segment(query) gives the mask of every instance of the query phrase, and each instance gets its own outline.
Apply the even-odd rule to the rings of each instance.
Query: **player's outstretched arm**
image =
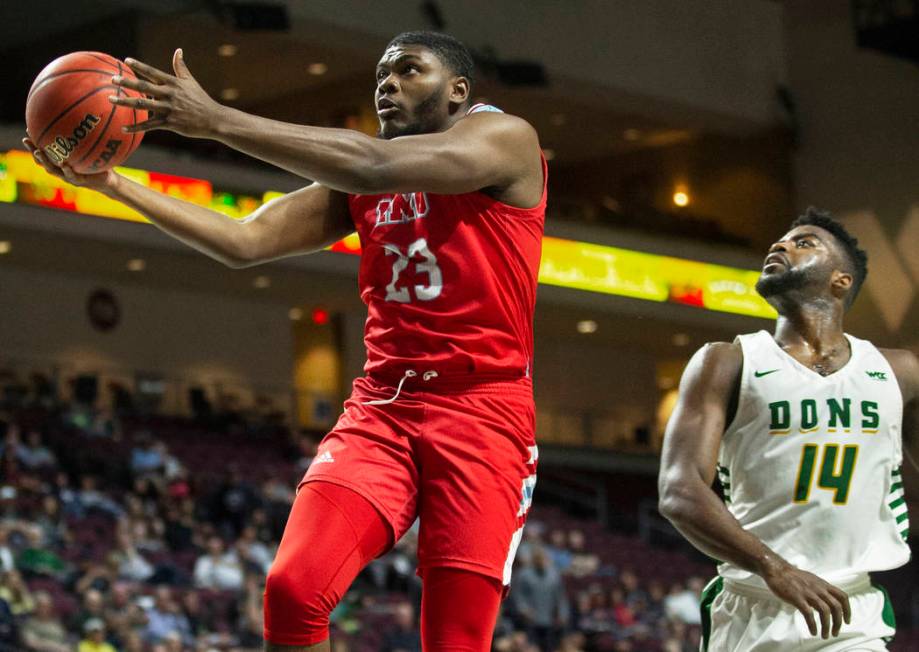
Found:
[[[32,153],[35,161],[48,172],[74,185],[93,189],[127,205],[141,213],[160,229],[190,246],[231,267],[244,267],[291,255],[319,250],[354,231],[345,195],[315,184],[266,203],[244,220],[238,221],[212,210],[158,192],[129,180],[112,170],[90,175],[77,174],[67,165],[58,168],[27,138],[22,142]]]
[[[481,113],[466,117],[444,132],[381,140],[352,130],[311,127],[266,119],[223,106],[211,99],[191,75],[178,49],[173,60],[175,76],[129,58],[126,62],[141,79],[114,78],[115,83],[145,93],[145,98],[110,97],[112,103],[151,110],[153,118],[128,130],[167,129],[191,137],[212,139],[310,180],[342,192],[360,194],[421,191],[453,195],[495,187],[512,205],[533,206],[540,200],[542,185],[538,138],[532,127],[520,118],[498,113]]]
[[[838,635],[843,622],[850,622],[850,609],[847,594],[817,577],[791,565],[756,537],[745,530],[711,488],[714,479],[720,443],[734,408],[743,361],[739,344],[715,343],[702,348],[691,359],[681,380],[678,401],[665,433],[659,478],[659,507],[661,512],[696,548],[715,559],[727,561],[761,576],[775,594],[801,611],[813,636],[819,631],[812,612],[817,611],[820,615],[822,638]]]

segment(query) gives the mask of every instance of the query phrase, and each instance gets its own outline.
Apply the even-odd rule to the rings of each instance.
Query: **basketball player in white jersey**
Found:
[[[764,331],[740,336],[732,343],[709,343],[694,355],[681,380],[679,400],[665,434],[659,482],[660,510],[695,547],[720,562],[717,576],[702,594],[703,651],[735,652],[882,650],[894,631],[893,611],[883,590],[872,585],[868,573],[898,567],[909,561],[907,515],[900,469],[904,441],[914,443],[919,433],[919,360],[909,351],[880,349],[843,331],[843,317],[867,274],[866,255],[844,228],[827,214],[810,208],[768,252],[756,290],[779,312],[774,335]],[[711,488],[716,472],[723,487],[724,501]]]

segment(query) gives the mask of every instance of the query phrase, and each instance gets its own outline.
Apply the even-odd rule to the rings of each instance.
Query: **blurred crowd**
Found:
[[[299,480],[315,454],[319,436],[304,432],[294,439],[277,429],[239,427],[235,421],[213,413],[201,420],[142,416],[117,409],[99,410],[92,401],[61,401],[49,383],[34,379],[0,395],[0,652],[25,650],[35,652],[194,652],[261,650],[263,581],[273,558]],[[498,621],[494,649],[509,652],[601,650],[685,651],[698,649],[700,578],[669,585],[604,561],[588,535],[578,527],[547,527],[535,511],[518,554],[512,591]],[[331,617],[336,651],[412,652],[420,649],[418,626],[420,583],[414,572],[417,531],[413,528],[389,553],[371,563]]]

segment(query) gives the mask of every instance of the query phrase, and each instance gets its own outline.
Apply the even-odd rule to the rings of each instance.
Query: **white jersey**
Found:
[[[720,447],[718,473],[724,488],[727,507],[743,527],[792,564],[832,583],[846,581],[864,573],[899,567],[909,561],[910,551],[905,541],[909,526],[900,469],[902,457],[902,395],[888,360],[869,342],[846,335],[851,347],[851,358],[843,368],[825,377],[804,366],[780,348],[769,332],[763,331],[737,337],[744,354],[737,413],[725,433]],[[763,586],[761,578],[728,562],[719,565],[719,574],[728,579]]]

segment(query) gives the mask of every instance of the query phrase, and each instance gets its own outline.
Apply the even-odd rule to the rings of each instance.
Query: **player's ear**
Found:
[[[462,104],[469,98],[471,87],[469,80],[463,76],[458,76],[453,78],[450,89],[450,98],[451,103]]]
[[[842,296],[848,293],[853,285],[854,279],[853,274],[839,270],[835,270],[831,279],[831,286],[833,289],[835,294]]]

